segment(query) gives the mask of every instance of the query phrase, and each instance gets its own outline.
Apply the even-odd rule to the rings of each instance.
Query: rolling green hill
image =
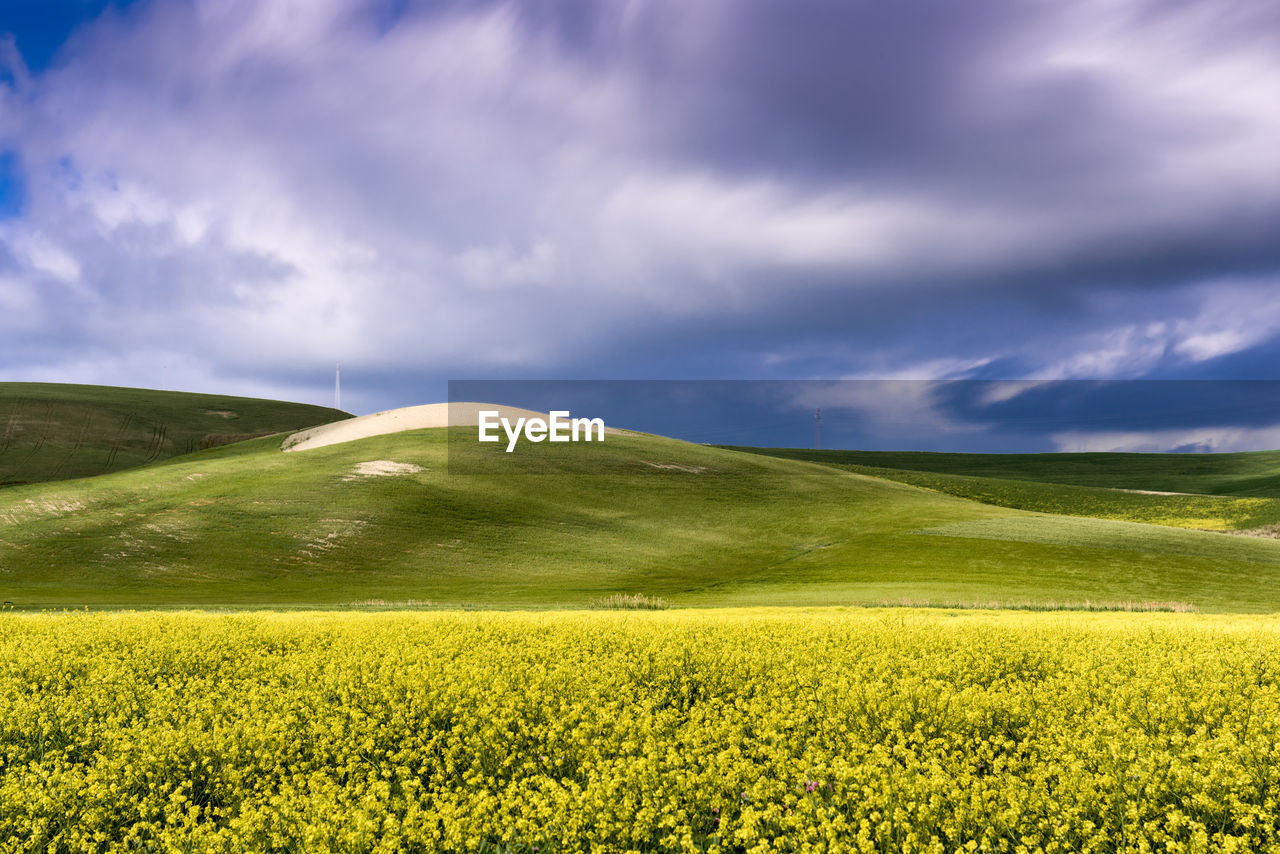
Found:
[[[246,436],[295,430],[348,417],[347,413],[324,407],[260,399],[100,386],[30,383],[0,383],[0,486],[93,476],[146,464]]]
[[[244,442],[94,479],[15,487],[0,491],[0,596],[23,607],[92,605],[122,607],[347,605],[373,601],[509,607],[582,606],[614,593],[640,593],[688,606],[934,602],[1021,604],[1179,600],[1206,610],[1280,611],[1280,542],[1111,521],[1063,518],[1000,508],[834,468],[639,435],[615,436],[587,451],[581,446],[534,446],[555,452],[486,474],[450,474],[447,429],[430,429],[386,435],[303,452],[281,453],[277,437]]]
[[[1219,531],[1245,530],[1277,526],[1280,517],[1280,452],[1225,454],[1044,454],[1010,455],[756,449],[739,448],[772,457],[810,461],[849,471],[897,481],[997,506],[1064,515],[1081,516]]]

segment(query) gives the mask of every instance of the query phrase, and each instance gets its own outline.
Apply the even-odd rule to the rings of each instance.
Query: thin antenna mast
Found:
[[[335,363],[335,375],[334,398],[334,408],[341,411],[340,371],[340,363]]]
[[[815,410],[815,449],[821,449],[821,411],[820,408]]]

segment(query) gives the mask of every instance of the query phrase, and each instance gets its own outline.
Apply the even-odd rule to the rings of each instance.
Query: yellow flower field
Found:
[[[728,611],[488,613],[11,614],[0,617],[0,851],[907,851],[1280,851],[1280,623],[1272,619],[1171,614],[978,613],[945,611],[760,609]]]

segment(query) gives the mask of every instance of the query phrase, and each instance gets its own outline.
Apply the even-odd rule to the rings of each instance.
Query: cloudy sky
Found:
[[[10,0],[0,7],[0,273],[0,372],[4,379],[110,383],[332,402],[333,363],[343,362],[344,407],[359,412],[442,399],[449,378],[717,379],[1280,380],[1280,5],[1222,0],[980,0],[572,0],[516,3],[391,0]]]

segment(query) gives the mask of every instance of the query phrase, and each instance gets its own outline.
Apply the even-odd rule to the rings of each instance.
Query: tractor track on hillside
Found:
[[[127,413],[121,424],[111,447],[108,453],[105,470],[110,470],[114,465],[117,457],[122,447],[124,437],[134,418],[133,413]]]
[[[151,442],[149,448],[149,452],[144,462],[149,463],[153,462],[158,459],[163,451],[164,444],[167,434],[167,426],[162,424],[161,425],[153,426]]]
[[[26,404],[26,398],[20,397],[15,399],[12,412],[11,412],[3,435],[0,439],[0,454],[5,453],[9,448],[15,430],[19,423],[21,410]]]
[[[91,409],[86,415],[86,419],[80,431],[74,444],[68,453],[58,464],[54,469],[52,473],[53,479],[57,479],[61,474],[66,465],[74,458],[83,446],[93,419],[93,413]]]
[[[45,408],[43,423],[39,437],[26,457],[22,460],[22,466],[31,461],[42,448],[47,439],[53,418],[54,402],[49,400]]]

